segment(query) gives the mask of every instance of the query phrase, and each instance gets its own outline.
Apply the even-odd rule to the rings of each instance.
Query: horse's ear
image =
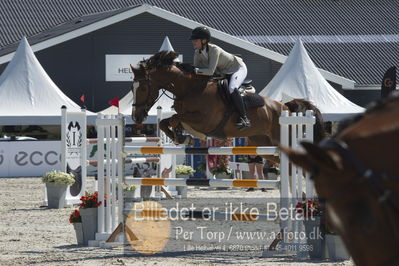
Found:
[[[281,151],[287,155],[290,161],[294,163],[296,165],[304,169],[305,171],[310,172],[312,168],[313,164],[309,157],[305,152],[301,151],[297,151],[287,147],[283,146],[280,145],[279,147]]]
[[[169,51],[165,56],[164,58],[164,62],[168,65],[169,65],[173,64],[175,59],[179,56],[179,54],[173,51]]]
[[[135,72],[136,74],[137,69],[133,66],[130,64],[130,67],[134,74]]]
[[[336,169],[341,169],[342,167],[342,163],[339,156],[336,153],[330,152],[322,148],[317,145],[310,142],[304,142],[306,141],[300,143],[305,149],[306,151],[313,161],[319,164]]]

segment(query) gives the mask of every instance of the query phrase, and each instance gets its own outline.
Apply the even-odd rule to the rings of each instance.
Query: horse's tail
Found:
[[[310,102],[306,100],[302,99],[295,99],[285,103],[285,104],[291,112],[300,112],[305,113],[307,109],[308,110],[313,110],[316,120],[314,130],[314,142],[317,143],[323,139],[326,135],[325,133],[325,129],[323,119],[320,110],[314,105]]]

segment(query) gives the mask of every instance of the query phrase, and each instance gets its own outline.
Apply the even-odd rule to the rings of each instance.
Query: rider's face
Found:
[[[193,39],[192,42],[194,49],[198,49],[201,50],[202,48],[202,40],[200,39]]]

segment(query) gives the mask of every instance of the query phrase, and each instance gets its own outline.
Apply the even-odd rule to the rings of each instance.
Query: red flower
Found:
[[[81,199],[80,208],[92,208],[97,207],[101,205],[101,202],[98,202],[98,192],[92,193],[87,193],[86,191],[86,195],[82,196]]]
[[[323,210],[319,202],[311,200],[305,200],[307,201],[299,202],[297,203],[296,208],[296,212],[302,214],[305,218],[313,216],[320,216],[323,214]]]
[[[77,210],[74,210],[71,214],[69,218],[69,222],[72,223],[77,223],[81,222],[81,219],[80,212],[77,208]]]

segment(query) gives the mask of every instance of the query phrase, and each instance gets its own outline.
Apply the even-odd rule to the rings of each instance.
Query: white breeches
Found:
[[[234,89],[239,88],[245,79],[247,75],[247,68],[245,64],[242,64],[238,70],[234,73],[232,75],[229,82],[229,90],[230,94],[233,93]]]

